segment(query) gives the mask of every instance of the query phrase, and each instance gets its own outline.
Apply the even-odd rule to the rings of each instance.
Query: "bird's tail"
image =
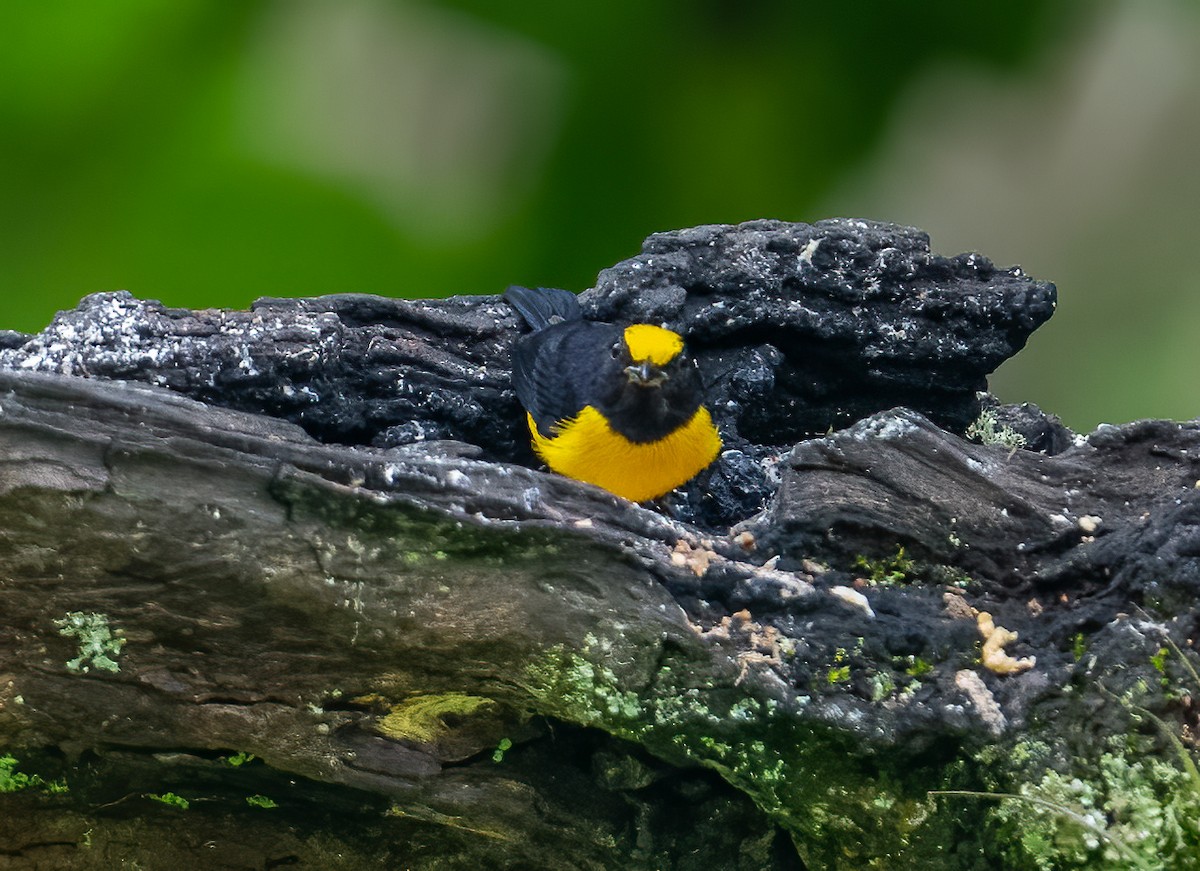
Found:
[[[536,331],[558,322],[583,318],[582,312],[575,294],[569,291],[549,288],[529,288],[513,285],[503,293],[503,298],[518,311],[531,328]]]

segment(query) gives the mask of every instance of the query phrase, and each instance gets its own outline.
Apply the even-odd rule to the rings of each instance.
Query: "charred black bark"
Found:
[[[1157,752],[1131,715],[1149,709],[1176,733],[1192,719],[1186,657],[1200,572],[1200,427],[1140,422],[1076,438],[1039,410],[980,403],[986,376],[1053,312],[1054,288],[975,256],[936,258],[917,230],[845,220],[809,226],[764,222],[651,236],[640,256],[604,272],[582,303],[594,317],[662,321],[688,334],[729,448],[716,465],[660,512],[535,469],[508,379],[507,349],[521,326],[496,296],[420,302],[357,297],[260,301],[248,312],[180,312],[122,294],[93,295],[37,336],[0,336],[0,730],[15,779],[0,849],[16,860],[82,868],[142,856],[146,844],[169,840],[171,864],[252,865],[576,868],[861,868],[880,861],[948,868],[1068,865],[1069,853],[1038,855],[1023,835],[1067,823],[1019,804],[930,794],[935,789],[1030,793],[1049,803],[1055,780],[1126,764],[1168,811],[1192,800],[1162,747],[1154,777],[1107,741]],[[989,419],[986,446],[962,437],[982,408]],[[1129,808],[1109,812],[1105,837],[1125,837]]]

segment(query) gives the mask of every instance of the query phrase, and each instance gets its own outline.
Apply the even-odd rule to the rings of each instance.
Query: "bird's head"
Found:
[[[612,347],[611,368],[604,367],[609,374],[600,377],[606,388],[599,403],[613,427],[635,441],[649,441],[662,436],[689,419],[701,403],[702,391],[698,366],[684,348],[683,337],[672,331],[649,323],[627,326]]]
[[[629,384],[642,388],[662,387],[671,377],[672,371],[684,363],[683,354],[684,345],[682,337],[673,331],[650,324],[635,324],[625,328],[622,338],[614,350],[623,362],[628,361],[623,370]]]

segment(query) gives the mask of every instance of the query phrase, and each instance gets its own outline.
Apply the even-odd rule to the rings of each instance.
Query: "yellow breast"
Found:
[[[613,429],[595,408],[587,405],[577,416],[558,424],[552,437],[542,437],[530,415],[529,422],[535,450],[549,467],[560,474],[597,485],[632,501],[639,502],[659,497],[688,481],[715,459],[723,445],[707,409],[701,406],[688,422],[660,440],[648,443],[633,442]]]

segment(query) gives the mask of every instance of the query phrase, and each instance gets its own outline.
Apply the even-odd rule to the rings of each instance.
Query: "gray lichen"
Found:
[[[112,630],[105,614],[76,612],[68,612],[65,616],[54,621],[61,635],[78,639],[78,656],[66,663],[67,670],[76,673],[88,673],[91,667],[114,673],[120,672],[120,667],[116,660],[126,642],[121,629]]]

